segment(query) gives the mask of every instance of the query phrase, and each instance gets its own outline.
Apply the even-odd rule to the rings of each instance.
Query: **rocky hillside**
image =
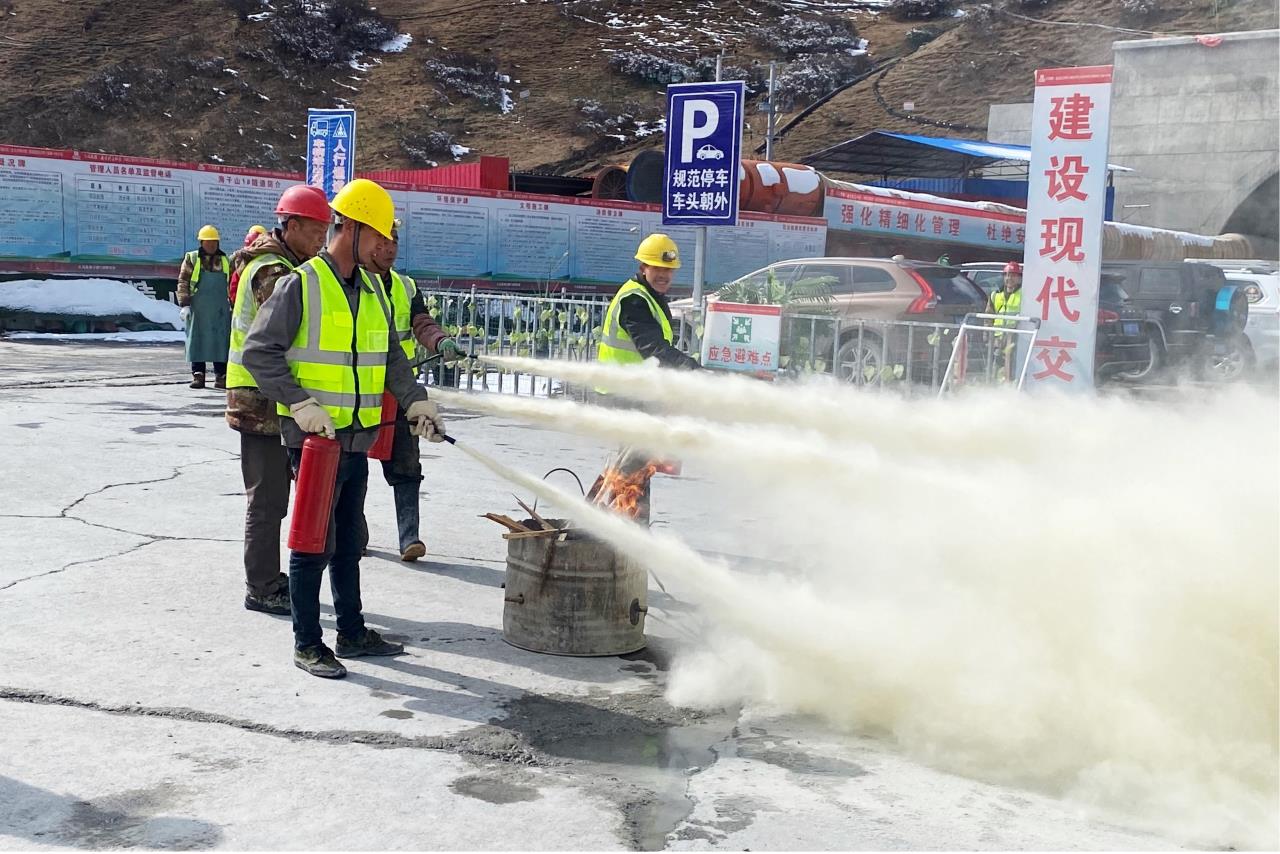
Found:
[[[762,99],[770,60],[778,60],[781,125],[805,116],[789,128],[776,153],[790,159],[877,127],[982,137],[989,103],[1029,99],[1034,67],[1107,62],[1112,41],[1151,33],[1202,33],[1277,26],[1273,0],[919,0],[376,0],[44,0],[0,0],[0,73],[9,84],[0,91],[0,142],[300,170],[306,107],[352,106],[360,111],[358,169],[419,167],[485,153],[509,156],[516,168],[581,173],[661,142],[664,86],[673,81],[711,79],[720,54],[726,77],[746,79],[754,99]],[[750,148],[763,143],[764,115],[753,112]],[[900,108],[909,99],[917,107],[909,119]]]

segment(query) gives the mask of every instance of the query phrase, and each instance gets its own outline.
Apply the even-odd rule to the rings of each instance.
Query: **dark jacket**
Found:
[[[698,362],[666,341],[661,324],[653,314],[646,300],[637,294],[623,299],[620,305],[619,324],[628,335],[643,358],[656,358],[663,367],[682,369],[696,369],[700,367]],[[637,274],[635,280],[646,288],[663,312],[668,322],[675,326],[666,297],[653,289],[641,275]]]
[[[295,271],[277,280],[272,297],[263,303],[246,340],[242,363],[258,382],[260,390],[269,398],[289,406],[305,401],[309,395],[297,383],[289,370],[287,355],[302,320],[302,294],[301,279]],[[397,400],[402,410],[407,410],[412,403],[427,400],[427,393],[417,382],[402,348],[394,335],[388,335],[385,386]],[[379,432],[375,429],[358,429],[354,424],[337,432],[343,451],[366,454]],[[325,250],[317,256],[331,268],[341,283],[354,317],[359,311],[359,287],[363,286],[358,273],[346,281],[340,276],[337,265]],[[281,433],[284,444],[293,448],[300,448],[306,435],[290,417],[281,419]]]
[[[225,417],[230,427],[241,432],[262,435],[280,435],[280,426],[274,403],[256,388],[234,388],[228,390]],[[302,262],[288,249],[278,228],[260,237],[249,247],[240,249],[234,254],[240,263],[237,273],[252,260],[266,254],[275,254],[287,259],[296,266]],[[252,289],[252,297],[259,307],[270,297],[278,280],[291,271],[285,264],[273,263],[264,265],[255,275],[252,283],[243,283]]]

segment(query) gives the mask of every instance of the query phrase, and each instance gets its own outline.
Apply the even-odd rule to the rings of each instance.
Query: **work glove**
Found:
[[[184,325],[188,325],[191,312],[191,307],[185,306],[180,308],[180,315],[184,324]]]
[[[464,358],[468,355],[461,349],[453,338],[445,338],[437,346],[437,352],[441,355],[443,362],[454,362]]]
[[[336,431],[331,416],[314,398],[308,398],[301,402],[290,406],[290,412],[296,424],[306,433],[319,434],[329,439],[336,439]]]
[[[445,424],[436,404],[431,401],[418,401],[409,406],[405,414],[406,418],[410,423],[410,430],[413,435],[426,438],[432,442],[444,442]]]

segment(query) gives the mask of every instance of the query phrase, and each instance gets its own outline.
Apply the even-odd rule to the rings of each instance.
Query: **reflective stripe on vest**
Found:
[[[302,291],[302,319],[286,358],[291,372],[298,385],[326,409],[338,430],[352,426],[371,427],[380,423],[390,331],[390,311],[379,283],[359,267],[360,285],[357,314],[353,317],[344,288],[326,262],[317,256],[296,268]],[[277,404],[278,414],[290,415],[287,405]]]
[[[996,314],[1020,315],[1022,290],[1021,288],[1009,295],[1003,290],[996,292],[992,299],[993,306]],[[1015,326],[1017,321],[996,319],[992,326]]]
[[[411,321],[412,301],[417,292],[416,282],[410,277],[400,275],[393,270],[389,274],[391,282],[390,294],[395,334],[408,359],[414,361],[417,354],[417,343],[413,335]]]
[[[229,388],[254,388],[257,384],[253,377],[243,366],[243,348],[246,337],[258,312],[259,305],[253,290],[253,279],[264,266],[280,264],[293,271],[294,266],[289,260],[280,255],[268,253],[254,258],[242,268],[231,321],[231,331],[228,355],[227,384]]]
[[[191,291],[194,294],[198,287],[198,281],[202,272],[202,265],[200,252],[197,249],[187,253],[187,259],[192,262],[192,271],[189,283]],[[221,256],[221,266],[223,274],[229,277],[230,273],[230,264],[229,259],[225,254]]]
[[[621,364],[638,364],[644,360],[627,332],[622,327],[620,321],[622,301],[630,296],[639,295],[645,300],[652,314],[661,327],[665,341],[670,344],[674,338],[671,324],[657,301],[645,286],[634,280],[629,280],[619,290],[608,307],[603,324],[601,341],[598,347],[598,360],[604,363]]]

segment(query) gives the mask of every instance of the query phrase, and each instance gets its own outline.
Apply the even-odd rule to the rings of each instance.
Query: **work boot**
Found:
[[[206,388],[205,373],[193,373],[193,379],[190,384],[189,387],[193,389],[202,389]]]
[[[287,588],[279,592],[262,596],[247,594],[244,600],[244,607],[248,610],[271,614],[287,616],[291,614],[291,607],[289,594]]]
[[[363,656],[388,656],[401,654],[404,650],[403,644],[388,641],[382,638],[375,630],[366,628],[358,640],[345,637],[342,633],[338,634],[336,646],[336,656],[343,658],[351,658]]]
[[[322,644],[294,650],[294,665],[314,676],[333,679],[342,678],[347,675],[347,670],[341,663],[336,660],[332,651]]]
[[[227,378],[225,374],[215,375],[214,389],[227,389]]]
[[[398,483],[392,487],[396,515],[398,534],[402,560],[407,561],[415,560],[425,555],[426,551],[419,535],[420,509],[419,503],[419,482]]]

